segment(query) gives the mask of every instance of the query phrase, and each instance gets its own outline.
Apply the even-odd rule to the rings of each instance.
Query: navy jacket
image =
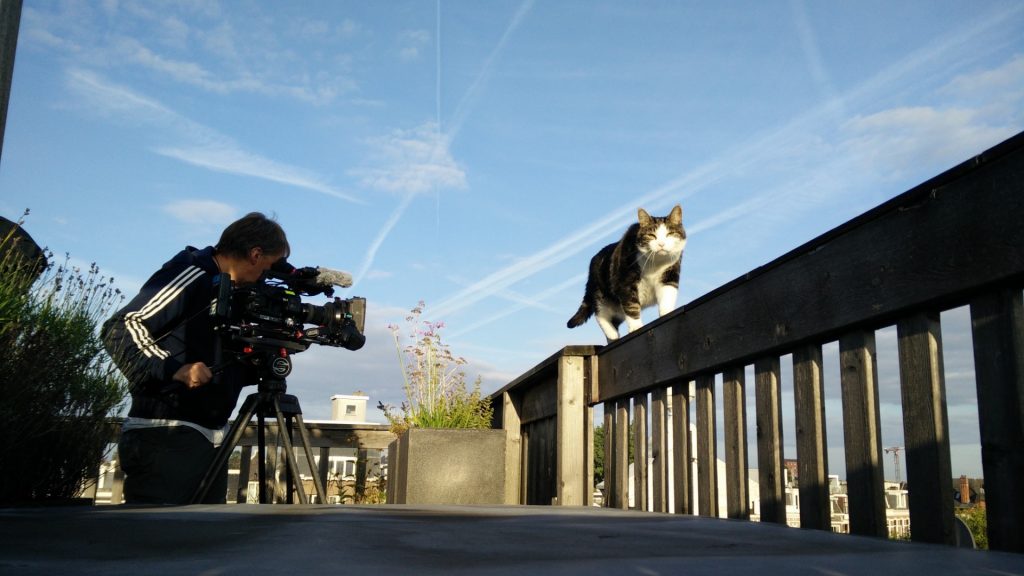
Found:
[[[213,366],[217,340],[209,309],[217,297],[218,268],[213,258],[213,247],[199,249],[188,247],[170,260],[145,283],[139,294],[103,325],[103,338],[106,349],[130,383],[132,400],[129,417],[184,420],[212,429],[223,428],[233,411],[242,387],[247,384],[247,370],[239,364],[230,365],[211,382],[192,390],[171,378],[182,365],[198,362]]]

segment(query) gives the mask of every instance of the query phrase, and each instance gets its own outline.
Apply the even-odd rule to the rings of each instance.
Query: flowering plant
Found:
[[[111,279],[101,276],[96,263],[84,270],[74,265],[66,254],[64,264],[55,264],[50,250],[25,248],[36,243],[19,230],[25,216],[5,234],[0,233],[0,367],[0,437],[9,440],[0,445],[0,469],[10,473],[0,474],[0,505],[75,497],[94,475],[111,439],[110,417],[121,410],[128,386],[110,360],[97,333],[100,324],[124,298]]]
[[[400,328],[395,325],[390,325],[403,376],[406,400],[397,411],[393,406],[379,403],[378,408],[383,411],[391,426],[392,433],[399,434],[410,428],[490,428],[493,412],[489,400],[482,397],[480,390],[480,377],[476,380],[471,391],[467,388],[463,367],[466,363],[464,358],[454,356],[447,345],[441,341],[440,331],[444,326],[443,322],[431,322],[420,319],[425,305],[421,300],[406,319],[410,329],[409,337],[414,341],[403,347],[400,340]]]

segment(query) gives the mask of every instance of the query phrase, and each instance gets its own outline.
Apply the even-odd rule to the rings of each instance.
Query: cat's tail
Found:
[[[585,299],[584,299],[575,315],[567,322],[567,328],[574,328],[583,324],[593,315],[593,311],[589,302]]]

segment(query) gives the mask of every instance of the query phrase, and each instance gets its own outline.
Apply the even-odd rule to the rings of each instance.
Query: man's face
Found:
[[[264,273],[272,267],[274,263],[281,259],[281,255],[270,255],[263,252],[262,248],[257,247],[250,250],[248,256],[233,276],[233,280],[239,284],[250,284],[258,282]]]

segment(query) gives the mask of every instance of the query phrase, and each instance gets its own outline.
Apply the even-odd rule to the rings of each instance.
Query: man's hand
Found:
[[[213,377],[211,370],[202,362],[183,365],[175,374],[173,379],[183,383],[190,389],[199,387],[211,381]]]

